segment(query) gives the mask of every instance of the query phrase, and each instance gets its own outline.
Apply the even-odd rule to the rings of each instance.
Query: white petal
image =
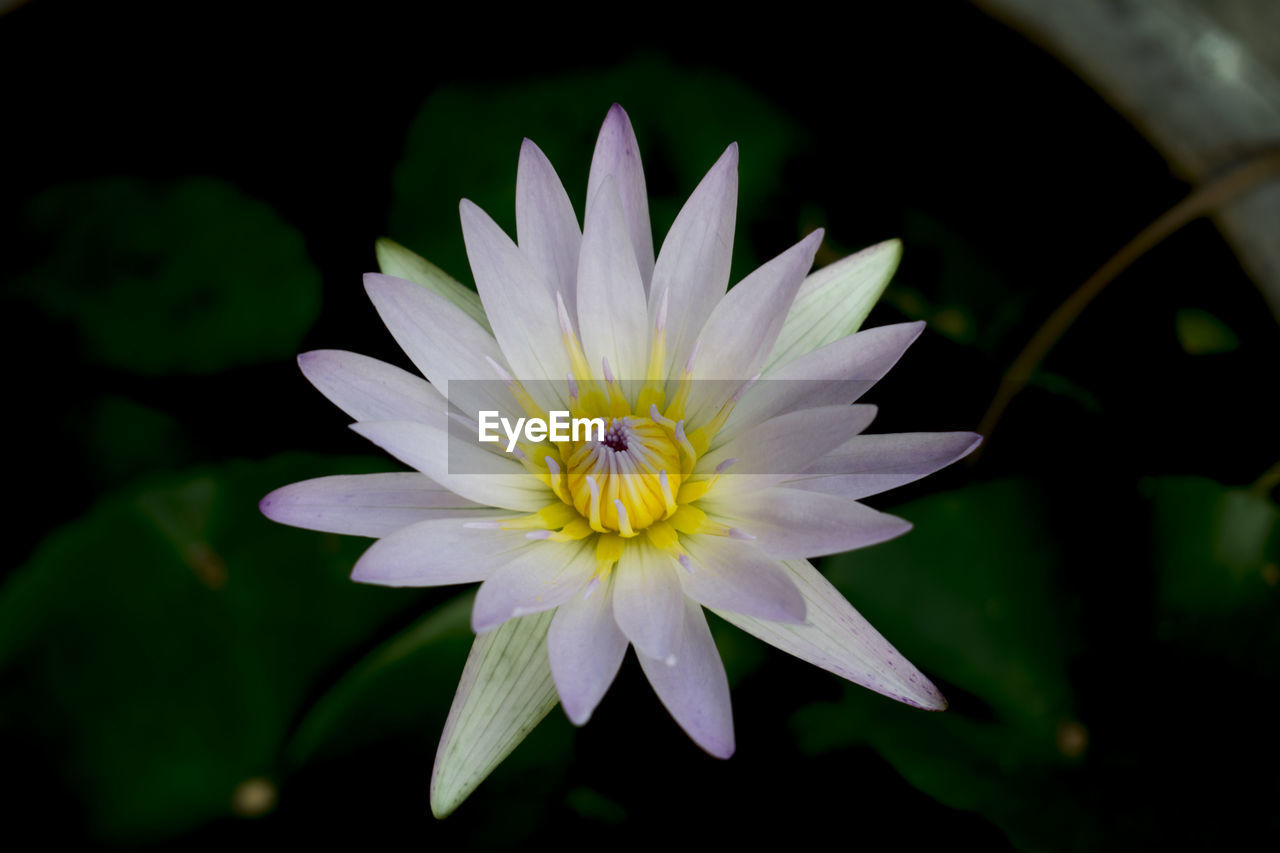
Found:
[[[649,325],[644,291],[617,190],[612,178],[606,177],[587,212],[578,267],[578,311],[581,342],[589,364],[595,371],[600,371],[603,358],[607,358],[614,376],[621,380],[641,380],[645,378]]]
[[[443,429],[430,425],[401,421],[355,423],[351,428],[400,460],[454,492],[479,504],[529,512],[538,511],[554,498],[550,489],[530,474],[513,458],[495,455],[450,435]]]
[[[777,366],[756,383],[742,396],[717,439],[733,436],[745,428],[784,412],[819,406],[850,403],[858,399],[889,371],[925,327],[923,321],[877,327],[852,334]]]
[[[433,814],[440,819],[448,815],[501,763],[556,704],[557,696],[548,662],[546,640],[552,613],[541,613],[507,621],[499,628],[476,638],[462,675],[435,758],[430,787],[430,801]]]
[[[459,308],[486,331],[490,331],[478,294],[453,278],[430,262],[401,245],[387,238],[380,238],[376,243],[376,254],[380,271],[388,276],[407,280],[427,288]]]
[[[484,581],[499,566],[515,558],[518,552],[537,544],[524,537],[522,532],[465,527],[466,518],[438,518],[413,524],[374,543],[358,560],[352,572],[352,579],[358,582],[397,587],[410,586],[434,586]],[[501,513],[490,510],[483,517],[499,517]]]
[[[639,540],[629,541],[613,571],[615,575],[613,601],[614,616],[618,625],[637,650],[660,660],[671,661],[678,659],[683,635],[684,611],[684,596],[677,572],[684,571],[670,556]]]
[[[696,338],[714,307],[724,295],[728,284],[736,217],[738,148],[735,142],[728,148],[699,184],[678,214],[659,252],[649,293],[649,314],[655,316],[664,293],[668,293],[667,334],[667,375],[673,375],[672,364],[678,370],[688,358]]]
[[[363,278],[366,290],[381,318],[400,346],[431,384],[445,396],[453,406],[472,416],[481,409],[514,412],[515,402],[496,379],[495,372],[486,358],[505,366],[505,359],[493,337],[457,307],[434,293],[408,281],[383,275],[368,274]],[[449,380],[489,380],[459,383],[451,392]]]
[[[423,379],[384,362],[359,354],[337,350],[321,350],[304,353],[298,357],[298,363],[306,378],[332,402],[357,421],[400,420],[435,422],[447,411],[447,402],[439,392]]]
[[[692,535],[681,537],[681,543],[687,550],[692,570],[678,573],[685,591],[689,597],[705,606],[744,613],[763,619],[791,622],[805,622],[805,602],[786,572],[775,558],[768,557],[751,543],[718,536]]]
[[[912,433],[858,436],[810,465],[803,476],[785,482],[788,487],[858,499],[883,492],[922,478],[968,455],[983,440],[979,434],[966,432],[946,433]]]
[[[729,611],[714,611],[729,622],[792,655],[904,703],[929,710],[942,710],[947,703],[935,686],[890,645],[809,562],[798,560],[783,563],[807,602],[807,624],[799,625],[767,621]]]
[[[613,681],[623,661],[628,642],[614,620],[612,608],[612,577],[585,595],[574,595],[558,607],[548,637],[550,664],[562,705],[570,720],[576,725],[585,724]]]
[[[733,459],[740,460],[718,479],[711,493],[716,497],[766,488],[796,477],[824,455],[837,449],[868,426],[876,414],[876,406],[835,405],[789,412],[746,430],[699,460],[694,468],[696,473],[710,473],[721,463]]]
[[[645,183],[639,150],[634,131],[627,115],[620,105],[614,104],[607,116],[598,136],[592,160],[588,182],[587,205],[589,209],[606,177],[612,177],[617,187],[641,278],[647,290],[654,268],[654,250]]]
[[[478,590],[472,617],[472,627],[478,633],[489,631],[511,618],[554,608],[585,588],[595,570],[594,543],[534,541],[532,545],[496,569]]]
[[[262,499],[259,506],[264,515],[277,522],[307,529],[360,536],[383,537],[411,524],[433,518],[469,519],[492,514],[489,509],[452,493],[422,474],[408,472],[329,476],[294,483],[275,490]]]
[[[464,241],[481,300],[497,341],[516,379],[549,380],[560,385],[569,371],[568,355],[563,343],[554,299],[549,288],[513,242],[485,212],[469,201],[463,200],[459,205]],[[548,386],[529,390],[536,396],[549,390]]]
[[[697,604],[686,599],[684,603],[683,623],[684,645],[681,657],[675,665],[668,665],[662,660],[638,652],[638,659],[652,687],[675,720],[696,743],[713,756],[722,759],[732,756],[735,747],[729,687],[721,659],[704,616]]]
[[[744,381],[758,375],[782,327],[788,311],[821,243],[823,232],[820,228],[744,278],[717,303],[697,337],[700,342],[699,356],[695,369],[695,378],[702,380],[731,380]],[[690,423],[696,424],[712,418],[729,396],[732,383],[702,382],[694,384],[687,410]]]
[[[883,292],[895,270],[901,257],[901,243],[897,240],[890,240],[863,250],[818,270],[808,277],[800,288],[782,330],[766,363],[767,369],[797,357],[855,332]]]
[[[711,517],[755,537],[755,545],[771,555],[782,558],[810,557],[846,551],[879,543],[906,533],[912,527],[909,522],[844,498],[791,488],[776,487],[718,499],[706,499],[700,504]]]
[[[577,218],[567,194],[553,167],[542,151],[531,140],[525,139],[521,147],[516,184],[516,217],[518,246],[534,270],[549,288],[552,295],[559,291],[571,313],[576,305],[577,267],[581,234]]]

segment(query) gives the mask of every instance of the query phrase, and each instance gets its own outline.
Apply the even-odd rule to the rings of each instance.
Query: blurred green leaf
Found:
[[[893,510],[916,524],[910,535],[883,545],[827,559],[822,566],[830,579],[883,634],[927,673],[961,689],[951,694],[952,710],[938,714],[922,713],[859,688],[848,688],[841,702],[812,705],[795,715],[794,726],[802,747],[811,752],[867,744],[886,757],[910,783],[951,807],[981,812],[1016,838],[1035,846],[1052,838],[1084,838],[1091,832],[1080,806],[1064,795],[1060,771],[1085,750],[1088,731],[1077,721],[1066,667],[1073,643],[1071,627],[1061,620],[1056,580],[1060,561],[1042,496],[1026,481],[995,481],[917,500]]]
[[[269,207],[221,181],[199,177],[160,183],[114,178],[60,186],[43,192],[26,208],[24,220],[30,243],[41,250],[41,261],[14,284],[14,293],[73,326],[82,339],[86,357],[142,374],[211,373],[230,366],[291,357],[318,312],[320,281],[299,234]]]
[[[1182,639],[1201,651],[1224,653],[1232,661],[1255,664],[1261,674],[1274,671],[1274,654],[1280,653],[1280,638],[1274,630],[1277,565],[1280,560],[1280,511],[1271,500],[1247,490],[1227,487],[1202,477],[1167,477],[1146,479],[1140,486],[1152,503],[1151,548],[1158,572],[1157,603],[1163,633]]]
[[[76,432],[83,436],[85,462],[96,483],[106,486],[115,486],[128,482],[138,476],[155,471],[175,468],[193,461],[194,452],[186,433],[179,421],[167,413],[140,404],[130,399],[116,396],[105,396],[92,403],[87,420]]]
[[[1202,309],[1179,309],[1175,316],[1175,328],[1179,343],[1185,352],[1191,355],[1219,354],[1236,350],[1239,346],[1239,340],[1235,333],[1221,320]]]
[[[499,84],[443,87],[432,94],[413,123],[396,176],[390,235],[460,280],[470,280],[458,218],[458,201],[465,196],[485,210],[514,237],[514,187],[521,138],[533,139],[555,165],[581,219],[591,154],[597,133],[612,102],[622,103],[633,121],[645,167],[656,249],[685,199],[729,143],[740,142],[738,230],[754,222],[779,187],[776,179],[800,145],[800,131],[785,115],[733,77],[718,71],[689,71],[659,59],[637,59],[603,70]],[[735,241],[734,268],[738,276],[759,262],[747,240]],[[760,247],[767,258],[787,246]]]
[[[57,744],[58,752],[39,759],[56,762],[68,785],[77,791],[95,833],[122,843],[164,838],[213,817],[232,813],[235,791],[246,779],[275,776],[280,747],[305,698],[320,677],[407,603],[402,592],[351,584],[349,570],[367,541],[274,525],[259,514],[256,502],[270,489],[311,476],[372,470],[367,460],[288,455],[261,462],[238,462],[172,475],[103,498],[82,518],[54,532],[0,590],[0,671],[10,689],[0,701],[0,720],[9,735]]]
[[[892,542],[825,560],[821,568],[867,618],[911,659],[933,673],[983,699],[1003,718],[1045,733],[1050,743],[1058,719],[1071,711],[1071,691],[1065,675],[1072,635],[1061,620],[1056,581],[1060,560],[1041,495],[1029,481],[995,481],[924,498],[893,510],[916,525],[910,534]]]
[[[369,654],[352,668],[307,711],[286,751],[291,761],[300,764],[319,756],[331,756],[354,750],[394,733],[421,729],[426,719],[445,719],[457,681],[474,638],[469,621],[474,593],[465,593],[429,612],[413,625]]]

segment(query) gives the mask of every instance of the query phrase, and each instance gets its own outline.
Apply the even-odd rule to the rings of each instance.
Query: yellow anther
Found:
[[[680,533],[689,534],[698,533],[707,522],[706,514],[700,509],[690,504],[683,504],[670,518],[668,523]]]
[[[619,560],[624,548],[624,540],[616,534],[605,534],[597,536],[596,547],[597,576],[602,576],[608,573],[614,564]]]
[[[581,540],[595,533],[587,521],[579,516],[575,518],[558,531],[547,537],[550,541],[562,542]]]
[[[651,544],[662,550],[670,550],[678,547],[678,535],[676,530],[669,522],[659,520],[645,530],[646,535]]]

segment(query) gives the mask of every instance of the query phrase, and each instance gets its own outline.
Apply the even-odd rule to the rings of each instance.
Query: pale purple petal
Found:
[[[382,361],[354,353],[337,350],[318,350],[298,355],[298,363],[306,378],[332,402],[357,421],[404,420],[427,422],[439,419],[438,415],[447,411],[447,403],[441,394],[423,379]]]
[[[358,582],[397,587],[435,586],[475,582],[487,579],[497,567],[515,558],[520,552],[539,544],[524,537],[523,532],[467,527],[465,518],[437,518],[413,524],[374,543],[358,560],[353,570],[352,579]],[[499,513],[489,509],[484,517],[491,518],[500,517]]]
[[[460,204],[460,215],[465,246],[481,300],[497,341],[516,379],[546,380],[561,384],[569,369],[569,361],[563,342],[554,298],[551,291],[515,244],[487,214],[465,198]],[[539,391],[531,389],[536,398]]]
[[[405,280],[378,274],[365,274],[364,281],[366,291],[384,323],[403,350],[434,387],[447,397],[452,405],[473,416],[480,409],[514,411],[514,399],[494,381],[462,383],[451,394],[449,380],[493,380],[497,378],[488,358],[502,366],[506,364],[504,357],[493,337],[457,306],[425,288]]]
[[[683,628],[685,639],[681,657],[675,665],[668,665],[661,659],[648,656],[638,651],[638,659],[650,683],[661,701],[677,722],[696,743],[714,757],[727,759],[733,754],[735,746],[729,686],[721,659],[700,606],[686,599],[684,603]]]
[[[717,480],[711,494],[718,498],[724,495],[762,489],[796,477],[824,454],[833,452],[867,427],[875,416],[877,407],[837,405],[788,412],[747,430],[697,461],[695,473],[711,473],[719,464],[733,460],[740,460]]]
[[[810,557],[842,552],[879,543],[906,533],[912,525],[904,520],[875,510],[845,498],[792,488],[775,487],[739,495],[731,495],[722,500],[705,500],[701,505],[712,518],[755,537],[754,544],[771,555],[782,558]]]
[[[693,535],[680,538],[690,558],[688,571],[678,573],[687,596],[705,606],[744,613],[763,619],[790,622],[803,622],[805,618],[805,602],[794,584],[777,559],[766,555],[751,543],[718,536]]]
[[[481,586],[477,594],[472,616],[472,628],[478,633],[489,631],[511,618],[554,608],[584,590],[596,568],[593,543],[579,541],[569,542],[533,541],[532,545],[496,569]]]
[[[807,602],[807,624],[799,625],[762,620],[736,612],[715,610],[727,621],[788,653],[858,684],[910,705],[929,710],[940,710],[946,707],[946,701],[936,687],[886,641],[809,562],[785,561],[784,566]]]
[[[581,234],[577,218],[569,198],[552,165],[543,152],[531,140],[525,139],[520,152],[516,186],[516,220],[518,246],[533,268],[553,295],[559,291],[572,315],[576,301],[577,267]]]
[[[728,285],[736,215],[738,149],[736,143],[730,146],[706,175],[682,208],[665,239],[657,259],[649,293],[649,314],[655,317],[664,293],[668,293],[667,334],[667,375],[675,374],[688,358],[696,339],[712,310],[724,295]]]
[[[684,595],[677,572],[685,571],[671,556],[638,540],[632,540],[623,551],[621,558],[613,569],[615,575],[613,601],[614,616],[618,625],[637,650],[663,661],[674,661],[680,653],[684,620]]]
[[[477,637],[469,655],[447,719],[435,759],[430,786],[430,803],[433,814],[439,819],[449,815],[526,736],[556,704],[557,696],[548,662],[546,637],[552,613],[539,613],[505,622],[497,629]]]
[[[845,337],[778,366],[747,390],[729,418],[721,434],[727,437],[783,412],[819,406],[854,402],[888,372],[926,326],[922,321],[871,328]]]
[[[911,433],[857,436],[807,467],[804,475],[785,482],[788,487],[858,499],[880,493],[914,481],[935,472],[967,455],[980,444],[982,436],[969,432],[947,433]]]
[[[446,430],[430,425],[401,421],[357,423],[351,426],[353,430],[400,460],[454,492],[479,504],[529,512],[537,511],[555,498],[549,487],[531,475],[513,458],[488,452],[473,444],[449,436]]]
[[[715,306],[697,337],[700,341],[699,357],[693,373],[697,379],[746,381],[758,374],[780,331],[790,306],[822,240],[823,230],[818,229],[790,248],[748,275],[727,293]],[[695,384],[687,408],[689,422],[696,424],[712,418],[731,393],[732,383],[705,382]]]
[[[264,515],[276,522],[307,529],[359,536],[383,537],[411,524],[433,518],[472,518],[491,514],[491,510],[457,495],[419,473],[398,472],[357,475],[337,475],[306,480],[279,488],[262,499],[259,506]]]
[[[558,607],[548,637],[550,664],[562,705],[569,719],[576,725],[585,724],[613,681],[622,663],[628,644],[627,638],[617,626],[612,609],[612,577],[582,595],[574,595]]]
[[[578,310],[581,341],[589,366],[600,372],[603,359],[607,359],[613,373],[619,380],[643,380],[645,376],[650,331],[643,284],[634,257],[620,200],[613,179],[606,177],[587,212],[578,268]]]
[[[587,202],[588,210],[606,177],[612,177],[619,193],[640,275],[647,291],[654,268],[654,250],[645,182],[639,150],[634,131],[627,115],[620,105],[614,104],[609,111],[598,136],[592,160],[588,183]]]

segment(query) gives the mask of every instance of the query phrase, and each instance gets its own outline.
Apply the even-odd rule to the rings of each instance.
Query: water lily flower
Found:
[[[262,500],[262,511],[275,521],[311,529],[378,538],[354,566],[353,580],[396,587],[480,582],[471,617],[476,639],[442,736],[431,783],[432,808],[441,817],[456,807],[558,701],[575,725],[587,722],[618,672],[629,646],[662,703],[693,741],[713,756],[729,758],[735,747],[729,687],[703,608],[786,652],[909,705],[936,710],[946,707],[941,693],[884,639],[807,560],[899,537],[910,523],[863,505],[861,499],[922,477],[966,455],[980,439],[972,433],[863,434],[876,410],[854,399],[893,366],[924,326],[914,322],[857,331],[897,265],[901,245],[885,242],[808,274],[823,234],[815,231],[728,289],[736,210],[738,149],[731,144],[686,201],[655,257],[639,148],[628,115],[616,104],[607,114],[591,162],[583,227],[550,162],[532,141],[523,142],[517,171],[515,242],[469,200],[461,203],[462,230],[478,294],[395,243],[379,243],[381,273],[365,276],[366,291],[389,330],[425,379],[368,357],[330,349],[298,358],[306,378],[357,422],[351,427],[415,472],[325,477],[282,487]],[[556,410],[603,422],[605,433],[541,442],[525,431],[508,442],[479,442],[475,423],[489,411],[545,419]]]

